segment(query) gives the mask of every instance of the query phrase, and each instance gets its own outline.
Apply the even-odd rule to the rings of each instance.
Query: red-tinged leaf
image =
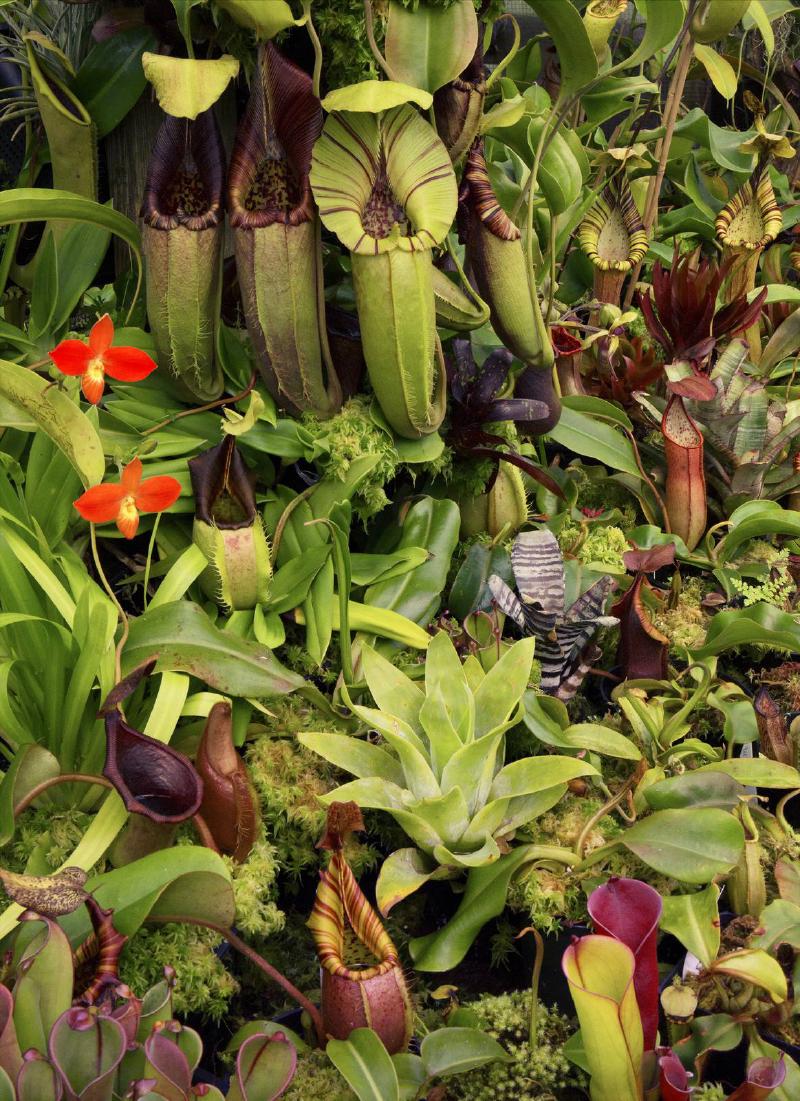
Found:
[[[679,1058],[669,1048],[658,1048],[659,1083],[661,1092],[661,1101],[689,1101],[692,1091],[690,1085],[690,1078]]]
[[[786,1070],[783,1055],[776,1061],[766,1057],[755,1060],[748,1069],[747,1079],[734,1093],[729,1095],[728,1101],[765,1101],[774,1090],[783,1084],[786,1076]]]
[[[643,586],[650,587],[643,573],[639,573],[628,590],[610,609],[610,614],[619,618],[620,640],[617,653],[617,660],[625,679],[665,679],[667,675],[667,666],[669,639],[654,626],[643,603],[641,594]]]
[[[157,823],[177,823],[187,820],[199,810],[203,794],[202,783],[190,760],[169,746],[134,729],[116,711],[105,715],[107,750],[103,774],[113,783],[129,812],[140,814]]]
[[[661,568],[675,564],[676,547],[674,543],[655,544],[652,548],[640,549],[635,547],[623,554],[623,561],[627,569],[634,572],[654,573]]]
[[[233,742],[231,708],[229,703],[221,702],[214,705],[208,717],[196,756],[196,768],[203,784],[203,797],[201,813],[220,850],[238,862],[244,861],[251,850],[257,836],[260,819],[257,796],[252,786],[246,767]]]
[[[634,987],[641,1016],[645,1051],[654,1049],[658,1025],[658,992],[659,980],[657,954],[658,925],[662,908],[660,894],[650,886],[638,880],[612,877],[608,882],[594,891],[588,899],[588,911],[595,929],[600,934],[612,937],[624,944],[632,951],[635,959]]]
[[[668,382],[668,388],[671,393],[696,401],[706,401],[713,400],[717,395],[717,389],[713,382],[707,377],[700,374],[694,374],[683,379]]]
[[[683,539],[689,550],[694,550],[705,531],[707,515],[707,503],[703,456],[703,437],[697,426],[686,411],[681,397],[673,395],[668,403],[663,416],[661,428],[664,440],[667,469],[666,488],[666,503],[672,531]]]

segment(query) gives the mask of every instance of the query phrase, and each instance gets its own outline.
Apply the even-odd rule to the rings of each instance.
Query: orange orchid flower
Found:
[[[106,374],[119,381],[132,382],[146,378],[158,366],[147,353],[133,347],[111,347],[114,335],[114,324],[109,315],[105,313],[94,325],[89,334],[87,343],[77,339],[62,340],[49,354],[56,367],[63,373],[70,376],[82,376],[81,389],[87,400],[93,404],[98,404],[104,392]]]
[[[140,459],[134,458],[123,470],[120,483],[106,483],[92,487],[73,503],[83,518],[96,524],[114,520],[120,532],[129,539],[134,537],[138,529],[140,512],[161,512],[170,507],[177,499],[181,491],[180,483],[174,477],[163,475],[141,480],[142,464]]]

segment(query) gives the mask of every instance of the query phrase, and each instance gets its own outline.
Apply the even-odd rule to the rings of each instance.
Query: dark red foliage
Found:
[[[658,1025],[659,1000],[659,979],[657,955],[658,926],[662,908],[661,897],[655,889],[638,880],[614,877],[591,893],[588,902],[588,911],[596,932],[616,939],[630,948],[635,958],[634,987],[642,1021],[645,1052],[655,1048]]]

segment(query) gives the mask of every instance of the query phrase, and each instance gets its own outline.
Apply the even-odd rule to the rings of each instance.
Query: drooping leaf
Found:
[[[386,60],[396,78],[406,84],[432,92],[458,77],[472,58],[478,43],[478,20],[471,0],[459,0],[445,8],[425,5],[413,10],[395,1],[390,4],[385,40],[385,52]]]
[[[718,906],[718,889],[713,883],[703,890],[689,894],[667,896],[663,900],[663,910],[660,923],[662,929],[674,935],[686,949],[695,955],[704,966],[709,966],[718,954],[721,939]]]
[[[102,481],[105,473],[105,462],[103,447],[94,424],[70,397],[56,388],[45,378],[12,362],[0,360],[0,395],[26,412],[35,422],[39,429],[46,433],[63,452],[79,475],[84,486],[89,487]],[[3,203],[0,195],[0,209]]]
[[[693,808],[689,810],[662,810],[639,820],[621,834],[620,840],[641,859],[661,873],[690,884],[707,884],[714,876],[730,870],[738,860],[744,844],[744,832],[739,821],[730,814],[714,808]]]
[[[181,118],[194,119],[213,105],[220,97],[231,80],[238,76],[239,62],[229,54],[212,60],[200,60],[145,52],[142,56],[142,66],[147,80],[154,86],[159,103],[166,114]]]

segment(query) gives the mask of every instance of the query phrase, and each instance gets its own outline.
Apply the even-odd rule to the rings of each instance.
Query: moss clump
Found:
[[[694,1088],[692,1095],[693,1101],[724,1101],[728,1095],[727,1092],[721,1085],[713,1083],[707,1083]]]
[[[142,927],[125,947],[121,959],[120,978],[134,990],[147,990],[162,978],[165,966],[175,968],[177,982],[174,994],[174,1006],[176,1015],[196,1013],[216,1021],[220,1020],[227,1012],[230,1000],[239,989],[237,981],[227,970],[215,951],[223,939],[213,931],[189,925],[169,924],[156,928]]]
[[[237,927],[242,933],[266,937],[284,928],[285,916],[275,902],[276,881],[279,868],[276,850],[262,838],[254,846],[246,861],[238,864],[226,857],[226,863],[231,873],[235,898]]]
[[[570,1063],[560,1049],[574,1030],[570,1020],[553,1009],[540,1005],[537,1027],[537,1042],[533,1051],[529,1047],[530,995],[526,990],[497,996],[485,996],[469,1006],[480,1017],[487,1033],[503,1045],[514,1061],[510,1063],[494,1063],[448,1081],[448,1097],[464,1101],[555,1101],[555,1092],[570,1086],[581,1088],[588,1084],[585,1075]]]
[[[571,525],[566,525],[558,535],[559,545],[564,553],[570,553],[584,564],[607,569],[615,573],[625,573],[622,555],[631,549],[625,534],[621,528],[613,525],[594,525],[586,533]]]
[[[341,783],[341,775],[322,758],[303,747],[292,735],[301,731],[325,730],[333,731],[346,729],[297,696],[269,702],[273,729],[282,733],[281,737],[264,736],[249,743],[245,754],[252,781],[259,797],[265,834],[270,839],[279,869],[289,881],[289,887],[296,883],[304,872],[319,866],[315,846],[324,829],[326,813],[319,798]],[[376,854],[367,846],[353,840],[348,846],[348,858],[357,875],[375,863]]]
[[[692,649],[702,646],[705,640],[709,617],[700,604],[704,595],[702,583],[699,578],[689,578],[684,583],[675,608],[666,608],[650,612],[653,625],[670,640],[670,653],[683,657],[684,649]]]
[[[394,478],[400,463],[400,456],[391,437],[375,423],[371,416],[369,400],[356,396],[348,401],[337,415],[329,420],[321,421],[311,413],[303,416],[303,425],[314,437],[319,454],[315,461],[323,478],[345,481],[354,462],[367,456],[378,456],[378,462],[359,483],[352,500],[355,513],[364,523],[390,503],[384,487]],[[315,7],[314,16],[316,22],[317,14]]]
[[[289,1088],[283,1096],[283,1101],[307,1101],[314,1099],[329,1101],[357,1101],[356,1096],[322,1051],[315,1050],[298,1059],[297,1072]]]
[[[29,810],[19,819],[13,842],[3,853],[3,863],[9,870],[22,872],[29,862],[34,855],[48,872],[55,870],[67,861],[84,836],[94,817],[75,808],[57,809],[47,807]]]

